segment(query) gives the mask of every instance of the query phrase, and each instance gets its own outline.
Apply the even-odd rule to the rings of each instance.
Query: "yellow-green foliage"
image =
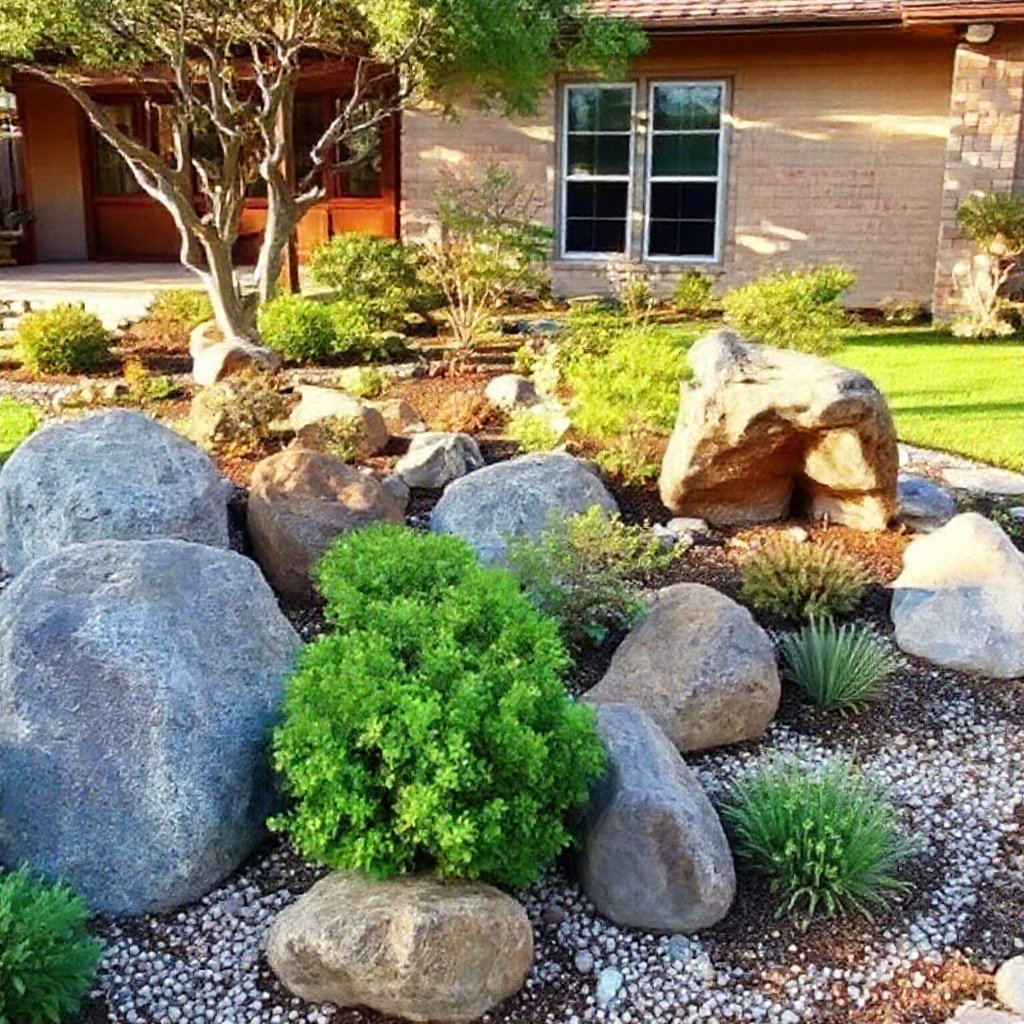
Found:
[[[33,373],[42,374],[79,373],[94,370],[105,362],[109,355],[111,337],[99,318],[85,310],[82,306],[68,303],[25,315],[19,321],[15,336],[15,341],[24,364]]]
[[[150,306],[149,311],[150,318],[162,324],[182,330],[191,330],[195,327],[212,319],[214,315],[211,303],[206,293],[198,289],[178,288],[159,291]]]

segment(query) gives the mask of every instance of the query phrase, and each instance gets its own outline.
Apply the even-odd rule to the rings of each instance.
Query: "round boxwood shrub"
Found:
[[[33,373],[80,373],[94,370],[108,358],[112,337],[98,317],[78,305],[68,303],[25,315],[18,323],[15,338],[24,365]]]
[[[82,999],[90,990],[101,955],[100,944],[85,933],[87,911],[84,902],[63,885],[48,885],[35,880],[25,868],[0,878],[0,1022],[10,1024],[50,1024],[71,1018],[78,1010]]]
[[[334,356],[336,345],[336,331],[331,312],[326,305],[297,294],[283,294],[274,298],[261,309],[258,320],[258,330],[264,344],[280,353],[290,362],[314,362],[328,360]]]
[[[560,682],[568,660],[554,621],[533,609],[507,572],[483,568],[464,541],[386,525],[371,527],[344,537],[329,551],[319,570],[320,585],[335,632],[306,647],[286,692],[284,721],[275,734],[274,758],[291,798],[290,808],[270,825],[288,831],[301,854],[335,868],[361,870],[379,878],[429,867],[444,877],[488,880],[516,888],[530,883],[571,840],[564,817],[585,800],[604,763],[592,709],[573,700]]]

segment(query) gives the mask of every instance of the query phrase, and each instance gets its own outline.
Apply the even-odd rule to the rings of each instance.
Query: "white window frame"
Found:
[[[559,259],[571,261],[594,262],[611,262],[631,259],[633,236],[634,200],[638,113],[637,109],[638,89],[636,81],[616,82],[572,82],[564,84],[562,104],[562,123],[560,133],[561,156],[560,164]],[[630,89],[631,105],[629,140],[629,166],[626,180],[627,186],[625,238],[623,251],[609,252],[580,252],[567,250],[567,197],[570,182],[623,182],[623,175],[569,175],[569,100],[573,90],[585,89],[589,90],[622,89]]]
[[[665,264],[709,265],[720,263],[723,244],[727,171],[726,157],[729,145],[727,112],[730,108],[729,82],[725,79],[670,79],[649,81],[647,89],[647,111],[645,140],[646,148],[644,199],[643,259],[647,262]],[[707,86],[718,86],[721,90],[721,101],[717,171],[716,176],[653,176],[654,139],[657,134],[654,129],[654,95],[657,88],[676,86]],[[650,253],[651,203],[654,182],[685,183],[713,183],[717,184],[713,254],[709,255],[676,256]],[[694,130],[693,134],[715,134],[711,129]]]

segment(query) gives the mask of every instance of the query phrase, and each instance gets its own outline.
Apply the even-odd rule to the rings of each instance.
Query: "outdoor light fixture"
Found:
[[[982,45],[991,42],[995,34],[996,26],[991,23],[974,23],[967,26],[965,34],[965,39],[969,44]]]

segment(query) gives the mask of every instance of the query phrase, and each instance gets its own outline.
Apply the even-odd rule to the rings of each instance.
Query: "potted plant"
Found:
[[[31,211],[19,209],[0,208],[0,266],[10,266],[17,263],[16,254],[24,235],[24,227],[34,219]]]

